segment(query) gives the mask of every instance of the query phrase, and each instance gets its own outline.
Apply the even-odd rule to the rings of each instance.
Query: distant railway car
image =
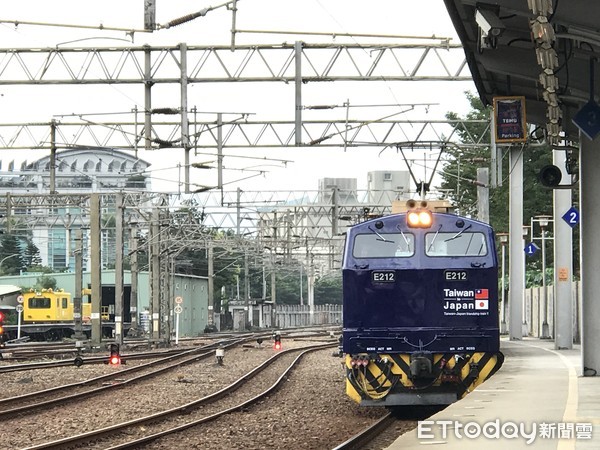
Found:
[[[73,322],[73,318],[74,306],[71,294],[62,290],[43,289],[39,291],[31,291],[23,293],[24,300],[23,321],[25,323]],[[87,296],[82,296],[82,321],[89,321],[91,313],[91,303],[86,300]]]
[[[457,401],[500,369],[504,358],[499,347],[498,300],[498,269],[493,230],[488,224],[451,214],[432,212],[425,207],[413,208],[406,212],[373,219],[353,226],[347,233],[343,261],[343,325],[342,348],[345,359],[347,396],[364,406],[445,405]]]

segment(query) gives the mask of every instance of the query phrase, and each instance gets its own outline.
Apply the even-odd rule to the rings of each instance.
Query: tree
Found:
[[[473,183],[477,178],[477,167],[490,167],[490,148],[458,147],[447,149],[448,163],[443,167],[441,188],[450,192],[450,199],[461,214],[468,216],[477,216],[477,186]],[[523,189],[526,194],[523,199],[524,220],[526,225],[534,215],[552,215],[552,190],[542,187],[537,178],[542,167],[552,163],[552,149],[545,145],[537,146],[523,145],[524,179]],[[511,170],[508,159],[508,149],[506,146],[502,156],[503,178],[501,187],[490,190],[490,223],[497,232],[508,230],[509,216],[508,178]],[[475,141],[490,142],[489,132],[484,125],[475,124],[456,129],[462,142],[471,144]],[[464,119],[489,119],[492,108],[484,107],[480,99],[467,91],[466,95],[472,109]],[[449,120],[458,120],[460,116],[450,111],[446,116]]]
[[[24,269],[24,265],[22,259],[22,252],[19,239],[17,236],[10,234],[4,234],[0,240],[0,272],[7,275],[16,275],[20,273],[20,271]]]
[[[23,258],[25,264],[28,268],[37,266],[41,266],[42,261],[39,248],[35,245],[31,239],[28,239]]]
[[[473,182],[477,177],[477,167],[490,167],[490,148],[459,146],[447,150],[447,162],[441,173],[442,181],[440,188],[449,191],[450,200],[457,208],[459,213],[468,216],[477,216],[477,187]],[[523,205],[524,225],[529,224],[532,217],[543,215],[553,215],[552,190],[544,187],[538,182],[538,175],[542,167],[552,163],[552,149],[546,145],[527,145],[522,146],[523,156],[523,168],[524,190]],[[490,223],[496,232],[507,232],[509,228],[509,200],[508,183],[510,172],[508,153],[508,147],[503,147],[502,160],[502,186],[490,190],[489,202]],[[462,142],[470,144],[477,142],[490,142],[489,130],[483,124],[469,124],[463,128],[455,128]],[[468,92],[466,94],[472,109],[464,119],[489,119],[492,108],[485,107],[479,98]],[[541,271],[541,256],[527,260],[528,270],[534,270],[528,281],[542,278],[534,274]],[[456,113],[450,112],[445,116],[452,120],[460,119]],[[551,252],[547,256],[551,263],[552,257]]]
[[[56,290],[57,288],[57,281],[55,278],[45,275],[42,276],[37,278],[35,288],[38,289],[51,289]]]
[[[315,304],[342,304],[342,277],[340,272],[337,276],[326,276],[319,278],[315,284]]]

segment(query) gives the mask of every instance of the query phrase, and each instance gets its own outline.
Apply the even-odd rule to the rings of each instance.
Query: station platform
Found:
[[[501,369],[491,378],[465,397],[424,421],[420,421],[418,428],[399,437],[387,450],[436,448],[451,449],[555,449],[559,450],[600,449],[600,376],[582,377],[580,346],[576,346],[573,350],[554,350],[554,341],[526,338],[520,341],[502,340],[501,347],[505,360]]]

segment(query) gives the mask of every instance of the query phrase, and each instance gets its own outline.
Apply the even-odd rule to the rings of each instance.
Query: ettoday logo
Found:
[[[417,429],[417,437],[422,440],[435,439],[447,439],[453,436],[458,439],[477,439],[481,437],[492,440],[523,440],[528,446],[538,439],[548,440],[552,439],[573,440],[593,440],[593,428],[592,423],[585,422],[581,423],[559,422],[560,423],[544,422],[527,424],[522,422],[501,422],[498,418],[484,423],[472,422],[463,423],[459,421],[449,420],[431,420],[419,421]]]

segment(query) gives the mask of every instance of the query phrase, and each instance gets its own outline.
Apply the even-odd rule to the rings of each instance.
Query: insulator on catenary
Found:
[[[170,21],[166,24],[161,27],[165,28],[168,28],[177,26],[195,19],[195,18],[206,15],[206,14],[210,9],[206,8],[196,13],[186,15],[176,19]]]
[[[150,111],[154,114],[179,114],[180,111],[178,109],[174,108],[155,108]]]

